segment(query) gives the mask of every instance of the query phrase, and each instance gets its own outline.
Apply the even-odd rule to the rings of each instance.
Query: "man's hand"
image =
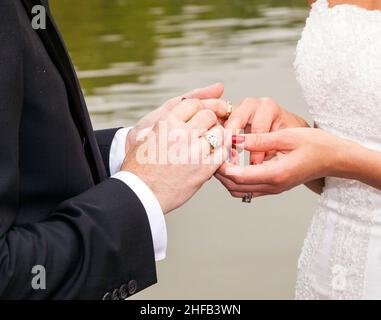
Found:
[[[126,152],[136,144],[136,139],[137,133],[145,129],[149,128],[153,128],[156,123],[162,118],[166,116],[174,107],[184,99],[188,99],[211,100],[209,104],[204,106],[205,107],[217,112],[217,116],[223,118],[226,114],[227,109],[217,109],[218,103],[213,103],[212,99],[220,99],[223,94],[224,90],[224,86],[220,83],[215,84],[204,88],[195,89],[181,96],[176,97],[169,100],[162,105],[162,106],[148,114],[137,123],[133,129],[129,133],[126,140]]]
[[[168,213],[182,205],[196,193],[206,181],[210,179],[219,167],[226,161],[228,152],[224,144],[224,128],[219,124],[217,114],[222,113],[226,110],[226,103],[220,100],[213,100],[214,111],[209,110],[207,106],[210,100],[185,99],[174,106],[170,104],[166,107],[167,111],[163,112],[153,128],[144,131],[144,142],[138,142],[130,148],[122,166],[122,170],[131,172],[143,180],[152,190],[159,202],[164,213]],[[216,138],[215,150],[207,139],[208,135]],[[141,138],[139,132],[137,138]]]

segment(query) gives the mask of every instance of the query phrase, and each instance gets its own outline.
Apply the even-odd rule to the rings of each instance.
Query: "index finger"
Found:
[[[225,176],[232,180],[236,183],[242,185],[265,184],[271,184],[278,175],[280,168],[279,162],[273,161],[275,162],[260,164],[262,165],[239,166],[233,165],[227,162],[224,163],[220,168],[219,173],[221,173]]]
[[[216,83],[216,84],[202,88],[195,89],[181,96],[176,97],[171,99],[162,106],[168,110],[171,110],[179,103],[185,99],[220,99],[223,94],[224,90],[224,86],[220,83]]]
[[[255,113],[258,105],[255,99],[245,99],[232,113],[230,117],[227,121],[224,128],[233,130],[240,129],[244,129],[250,124],[251,120]]]
[[[260,133],[268,133],[271,129],[273,123],[275,119],[276,115],[272,107],[262,104],[260,99],[260,103],[254,115],[251,126],[251,133],[257,134]],[[250,162],[254,164],[259,164],[263,163],[265,156],[265,152],[252,152],[250,156]]]
[[[226,117],[228,113],[228,104],[226,101],[219,99],[205,99],[200,101],[204,108],[212,111],[216,114],[218,118],[222,119]]]

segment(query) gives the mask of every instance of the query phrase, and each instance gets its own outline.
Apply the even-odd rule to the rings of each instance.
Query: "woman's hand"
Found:
[[[253,165],[242,168],[226,163],[219,169],[225,174],[218,177],[234,197],[242,198],[248,192],[253,193],[253,197],[282,193],[298,185],[326,176],[347,177],[351,171],[351,157],[358,154],[360,146],[354,143],[334,136],[319,129],[305,128],[296,128],[283,130],[266,134],[255,134],[239,135],[232,138],[236,143],[237,148],[241,148],[251,152],[276,152],[276,157],[259,165]],[[229,171],[235,174],[229,176]]]
[[[229,119],[225,124],[225,129],[236,130],[244,130],[245,133],[263,133],[272,132],[288,128],[305,127],[309,127],[306,121],[294,114],[289,112],[281,107],[274,101],[268,98],[262,98],[258,99],[254,98],[248,98],[243,100],[239,107],[234,110]],[[260,164],[265,160],[266,156],[271,158],[271,154],[266,154],[263,152],[251,152],[250,162],[253,164]]]

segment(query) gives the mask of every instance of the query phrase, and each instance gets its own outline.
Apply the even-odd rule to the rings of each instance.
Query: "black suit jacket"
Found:
[[[156,274],[152,238],[147,215],[140,201],[130,188],[120,181],[108,177],[108,156],[110,145],[116,130],[93,132],[90,120],[75,72],[49,11],[46,30],[33,30],[30,20],[31,7],[42,3],[37,0],[0,0],[0,240],[0,298],[9,299],[93,299],[126,297],[156,282]],[[32,269],[35,265],[43,265],[46,271],[46,290],[34,290],[31,284],[33,276]]]

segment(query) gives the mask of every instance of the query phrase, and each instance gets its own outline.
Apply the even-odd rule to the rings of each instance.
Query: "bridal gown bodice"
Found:
[[[381,152],[381,11],[369,11],[353,5],[340,5],[330,8],[326,0],[317,0],[312,8],[296,52],[295,69],[313,119],[319,128],[343,138],[353,140],[371,149]],[[298,264],[298,276],[296,290],[296,299],[381,299],[381,192],[360,182],[335,178],[326,178],[326,184],[311,225]]]

